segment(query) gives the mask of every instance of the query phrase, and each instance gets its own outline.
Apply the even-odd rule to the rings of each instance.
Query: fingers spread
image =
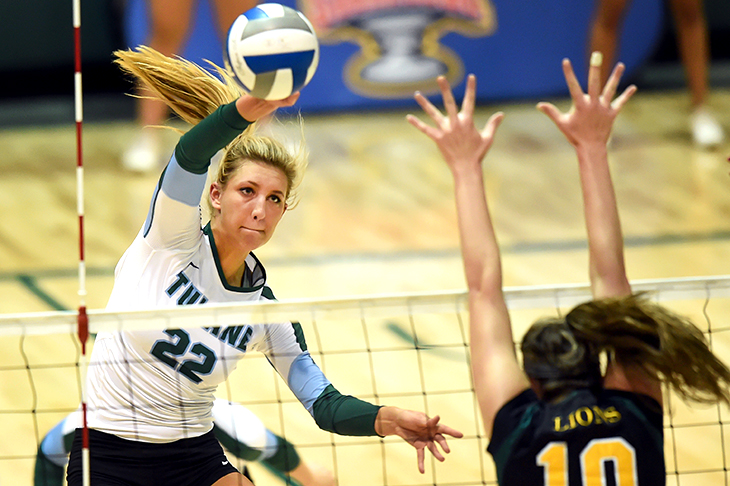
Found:
[[[557,123],[562,115],[557,107],[551,103],[547,102],[541,102],[537,104],[537,109],[549,117],[553,122]]]
[[[438,430],[438,434],[445,434],[456,438],[460,438],[463,437],[463,433],[451,427],[444,425],[439,425]]]
[[[426,113],[438,124],[443,117],[443,116],[439,110],[420,92],[415,92],[414,97],[417,102]]]
[[[445,462],[445,457],[443,456],[434,442],[430,441],[427,444],[427,446],[431,452],[434,457],[441,462]]]
[[[447,442],[445,438],[442,434],[436,434],[438,435],[434,436],[434,440],[438,443],[443,450],[444,452],[449,453],[451,452]]]
[[[503,112],[497,112],[492,115],[488,120],[486,125],[481,134],[482,138],[491,140],[494,136],[498,127],[501,123],[505,116]]]
[[[462,108],[461,111],[464,116],[471,117],[473,116],[476,98],[476,77],[472,74],[470,74],[467,79],[466,89],[462,104]]]
[[[408,114],[407,116],[406,114],[406,120],[412,125],[424,133],[428,134],[428,130],[430,127],[424,123],[419,119],[416,117],[412,115]]]
[[[606,84],[603,90],[602,97],[606,102],[610,102],[615,95],[621,77],[624,71],[625,67],[623,63],[617,63],[608,79]]]
[[[569,59],[563,59],[562,65],[566,82],[570,92],[572,98],[575,103],[582,101],[584,94],[580,85],[576,77]]]
[[[447,80],[444,76],[440,76],[437,78],[437,82],[440,88],[444,105],[445,110],[447,114],[450,118],[455,118],[457,114],[457,108],[455,100],[452,92]]]
[[[631,85],[626,88],[622,94],[611,103],[612,108],[615,110],[620,111],[624,105],[637,90],[637,88],[635,85]]]
[[[588,94],[590,98],[594,99],[598,97],[600,92],[601,78],[601,69],[603,60],[603,56],[600,52],[596,51],[592,53],[590,60],[590,64],[588,76]]]
[[[426,424],[429,429],[435,429],[438,424],[440,420],[440,416],[437,415],[435,416],[427,419],[427,420]]]
[[[425,458],[425,453],[423,448],[417,448],[417,456],[418,468],[420,473],[423,474],[425,473],[425,464],[424,466]]]

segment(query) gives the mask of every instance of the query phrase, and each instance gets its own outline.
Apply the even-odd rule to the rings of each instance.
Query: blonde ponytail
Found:
[[[231,76],[222,68],[209,61],[217,76],[196,64],[179,57],[168,57],[147,46],[140,46],[135,49],[115,51],[116,62],[123,71],[133,76],[153,94],[153,98],[161,100],[186,122],[195,125],[222,105],[238,99],[243,93]]]
[[[194,63],[179,57],[171,58],[145,46],[140,46],[135,49],[115,51],[116,61],[123,71],[133,76],[153,94],[153,98],[161,100],[185,121],[194,126],[221,106],[238,99],[244,92],[226,71],[213,63],[209,63],[218,75],[213,74]],[[246,161],[256,161],[279,169],[286,176],[287,182],[286,202],[289,209],[293,208],[297,201],[297,190],[306,169],[308,153],[304,141],[301,117],[298,121],[302,137],[300,144],[293,150],[273,138],[257,135],[252,125],[228,145],[213,180],[223,187]],[[208,217],[215,217],[207,193],[203,204]]]

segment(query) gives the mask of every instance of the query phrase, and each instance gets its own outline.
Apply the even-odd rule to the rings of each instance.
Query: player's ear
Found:
[[[220,210],[221,206],[220,200],[222,192],[220,186],[219,182],[213,182],[210,187],[209,196],[210,196],[211,206],[216,210]]]

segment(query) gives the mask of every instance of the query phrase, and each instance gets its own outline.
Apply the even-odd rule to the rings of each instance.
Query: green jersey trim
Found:
[[[221,106],[181,137],[175,149],[175,157],[182,168],[194,174],[206,174],[211,159],[220,149],[225,147],[251,124],[238,114],[235,101]]]
[[[495,463],[499,484],[502,480],[502,475],[506,464],[512,453],[513,447],[518,438],[522,435],[525,430],[530,424],[535,413],[537,412],[539,405],[536,403],[529,406],[525,411],[518,425],[512,433],[508,437],[500,448],[492,455]]]
[[[632,411],[637,418],[649,426],[647,428],[650,432],[652,440],[654,441],[659,450],[663,449],[664,440],[661,431],[657,431],[654,427],[651,427],[651,423],[644,412],[633,402],[626,398],[620,397],[616,397],[617,400],[622,402],[624,406]]]
[[[245,292],[247,293],[260,290],[265,287],[266,277],[266,273],[264,267],[254,254],[250,252],[249,256],[255,260],[255,268],[261,272],[260,284],[251,287],[239,286],[233,286],[228,283],[223,272],[215,243],[214,237],[209,223],[203,228],[203,232],[208,238],[212,254],[216,267],[218,275],[222,284],[226,290],[237,292]],[[249,271],[247,265],[245,271]]]

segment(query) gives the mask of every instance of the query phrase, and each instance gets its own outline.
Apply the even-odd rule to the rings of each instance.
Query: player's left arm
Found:
[[[319,427],[325,430],[342,435],[361,436],[372,436],[377,435],[382,437],[394,435],[400,437],[416,449],[418,470],[425,473],[425,449],[429,450],[438,461],[445,461],[442,451],[449,454],[450,450],[445,435],[459,438],[464,435],[459,431],[441,423],[439,416],[430,417],[424,413],[392,406],[377,406],[352,396],[342,394],[330,384],[314,403],[313,415]]]
[[[331,384],[309,354],[299,323],[268,325],[267,338],[262,341],[266,343],[266,349],[259,347],[267,356],[270,362],[284,379],[291,390],[312,416],[321,429],[341,435],[358,436],[379,436],[397,435],[416,448],[419,472],[425,472],[425,449],[429,449],[437,460],[443,461],[444,457],[438,449],[437,443],[445,453],[450,451],[444,435],[462,437],[461,432],[439,423],[440,417],[429,417],[424,413],[387,406],[379,406],[349,395],[342,394]]]

